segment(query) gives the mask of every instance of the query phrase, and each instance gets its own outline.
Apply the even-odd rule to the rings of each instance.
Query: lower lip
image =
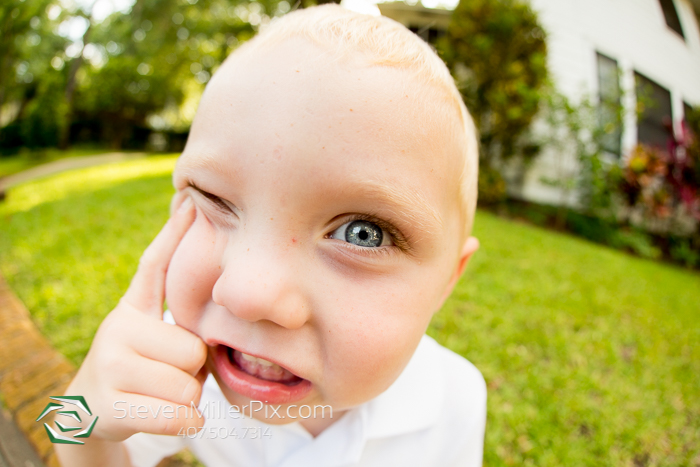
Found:
[[[291,385],[264,380],[248,374],[243,371],[229,359],[228,346],[218,345],[214,353],[214,362],[217,372],[225,384],[234,391],[250,399],[270,404],[286,404],[301,400],[309,394],[312,388],[312,384],[307,379]]]

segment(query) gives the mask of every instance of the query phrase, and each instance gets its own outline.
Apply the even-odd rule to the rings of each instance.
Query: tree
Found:
[[[455,9],[446,35],[438,45],[444,59],[452,71],[465,102],[473,116],[480,133],[481,153],[481,163],[485,173],[499,169],[500,163],[518,155],[526,162],[537,154],[539,148],[526,138],[527,131],[538,111],[543,87],[547,81],[546,48],[545,33],[532,9],[526,4],[518,0],[462,0]]]
[[[13,115],[14,121],[0,131],[0,144],[5,150],[8,145],[42,147],[59,145],[63,147],[82,138],[117,148],[130,145],[143,145],[151,129],[186,132],[193,116],[182,111],[183,102],[196,103],[206,83],[221,63],[238,45],[252,37],[259,27],[291,10],[290,0],[136,0],[132,6],[120,11],[97,13],[95,1],[69,2],[58,0],[23,0],[0,5],[0,24],[3,28],[0,46],[0,110],[5,101],[5,115]],[[299,7],[328,1],[304,0]],[[7,112],[10,107],[19,111]]]
[[[100,122],[100,138],[115,147],[121,147],[137,129],[149,127],[152,117],[169,109],[170,122],[159,117],[160,129],[186,130],[190,122],[177,113],[177,109],[190,92],[198,95],[220,64],[239,44],[252,37],[259,26],[274,16],[286,13],[290,8],[289,2],[273,0],[249,3],[223,0],[185,0],[175,1],[153,0],[138,0],[128,13],[115,13],[92,28],[90,42],[86,46],[90,58],[84,68],[76,94],[76,118],[84,122]]]
[[[55,0],[26,0],[0,5],[0,23],[2,30],[0,37],[0,108],[5,119],[10,119],[9,125],[1,130],[0,141],[3,149],[15,147],[24,143],[30,146],[56,145],[57,135],[62,119],[60,114],[62,103],[47,94],[61,93],[63,88],[63,75],[53,67],[58,63],[52,60],[66,48],[66,39],[57,33],[57,28],[63,17],[60,13],[60,8]]]
[[[39,28],[41,14],[51,2],[50,0],[26,0],[22,2],[3,2],[0,7],[0,109],[9,98],[15,97],[20,89],[12,82],[16,72],[16,67],[23,59],[27,58],[27,49],[40,43],[41,39],[34,30]],[[20,74],[21,81],[31,83],[32,79],[24,79],[25,72]],[[21,69],[25,70],[26,66]]]

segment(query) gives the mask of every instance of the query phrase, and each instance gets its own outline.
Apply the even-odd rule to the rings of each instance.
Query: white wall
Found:
[[[595,50],[620,61],[622,65],[639,71],[660,84],[680,94],[691,104],[700,105],[700,31],[689,0],[674,0],[685,35],[685,40],[667,27],[658,0],[531,0],[532,7],[540,14],[540,20],[550,35],[549,44],[549,58],[550,68],[563,91],[573,96],[584,88],[591,92],[596,92]]]
[[[540,21],[548,32],[549,66],[558,89],[575,100],[584,95],[597,96],[596,51],[617,60],[623,74],[623,89],[633,91],[634,83],[633,72],[638,71],[671,91],[674,118],[679,125],[683,101],[693,105],[700,105],[700,33],[692,5],[689,0],[674,0],[686,41],[667,26],[658,0],[531,0],[532,7],[539,13]],[[561,199],[558,190],[544,185],[540,182],[541,176],[554,177],[561,166],[572,167],[572,154],[559,154],[551,150],[540,155],[527,177],[522,196],[533,201],[557,204]],[[629,92],[627,103],[629,111],[626,118],[627,130],[623,136],[623,152],[630,149],[636,142],[634,106],[634,92]]]

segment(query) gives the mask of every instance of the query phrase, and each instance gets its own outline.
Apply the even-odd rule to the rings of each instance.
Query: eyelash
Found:
[[[201,195],[209,200],[215,208],[219,211],[227,214],[232,213],[231,208],[219,197],[203,190],[196,185],[192,182],[189,182],[189,186],[193,188]]]
[[[206,197],[214,204],[216,209],[222,212],[229,213],[233,212],[232,211],[228,205],[220,198],[214,195],[212,195],[208,193],[203,193],[205,197]]]
[[[194,189],[198,196],[205,198],[207,202],[203,207],[203,214],[212,221],[213,224],[223,228],[227,228],[234,227],[235,223],[234,217],[237,218],[237,214],[233,211],[231,207],[219,197],[200,188],[192,182],[189,182],[189,186]]]
[[[353,214],[345,217],[343,224],[359,220],[374,223],[388,233],[392,239],[393,245],[389,246],[373,248],[361,247],[345,242],[348,246],[358,254],[369,257],[385,256],[394,252],[394,248],[406,252],[410,251],[408,239],[393,225],[377,216],[372,214]],[[194,182],[190,181],[188,184],[209,201],[219,214],[231,214],[232,210],[221,198],[198,187]],[[325,238],[330,238],[328,233]]]

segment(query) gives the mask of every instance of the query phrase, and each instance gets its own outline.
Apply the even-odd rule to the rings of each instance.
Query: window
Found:
[[[639,73],[635,72],[635,76],[638,119],[637,117],[638,143],[665,148],[669,137],[671,136],[669,128],[671,128],[672,123],[671,96],[669,91],[643,75]]]
[[[673,2],[673,0],[659,0],[664,16],[667,26],[678,34],[683,38],[684,38],[683,32],[677,11]]]
[[[621,104],[620,100],[621,96],[618,65],[616,61],[597,52],[598,85],[599,95],[598,116],[600,125],[604,132],[602,143],[603,149],[619,156],[621,153],[621,120],[620,116]]]

